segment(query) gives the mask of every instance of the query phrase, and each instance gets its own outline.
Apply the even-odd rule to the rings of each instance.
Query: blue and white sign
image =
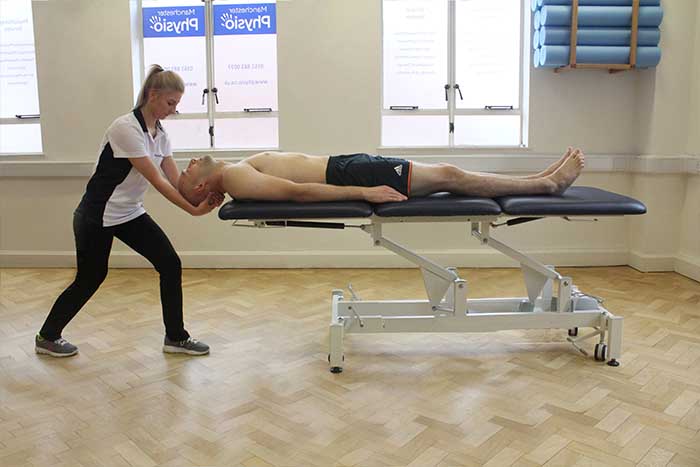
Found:
[[[154,7],[142,9],[143,23],[143,32],[144,38],[203,36],[205,35],[205,13],[204,6],[197,6],[193,7]]]
[[[276,34],[276,4],[272,3],[262,3],[260,4],[218,5],[214,4],[214,35],[240,35],[263,34]]]

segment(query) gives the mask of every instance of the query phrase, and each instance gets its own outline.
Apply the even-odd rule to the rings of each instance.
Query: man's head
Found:
[[[206,199],[208,194],[212,191],[212,177],[211,177],[218,165],[216,161],[210,156],[207,155],[196,159],[191,159],[187,167],[180,174],[178,185],[178,190],[183,197],[189,201],[192,205],[196,206]]]

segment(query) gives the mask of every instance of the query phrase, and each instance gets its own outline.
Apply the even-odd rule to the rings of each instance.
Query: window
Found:
[[[141,39],[137,44],[141,60],[138,65],[140,86],[150,65],[156,63],[181,75],[186,85],[186,91],[178,107],[179,113],[162,122],[169,134],[175,150],[218,149],[261,149],[278,147],[277,53],[276,34],[276,0],[268,0],[264,3],[246,0],[142,0],[139,2]]]
[[[383,0],[383,75],[382,146],[402,147],[521,146],[526,144],[526,120],[523,108],[527,80],[524,63],[527,56],[522,39],[525,30],[523,0]]]
[[[0,21],[0,154],[34,154],[42,152],[41,127],[39,120],[39,106],[33,24],[31,0],[0,0],[0,10],[2,14]]]

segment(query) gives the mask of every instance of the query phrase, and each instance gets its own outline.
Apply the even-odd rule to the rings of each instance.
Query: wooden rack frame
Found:
[[[630,47],[630,62],[625,64],[578,64],[576,61],[577,35],[578,29],[578,14],[579,0],[572,0],[571,36],[570,43],[570,48],[569,65],[555,68],[553,72],[557,73],[564,70],[581,68],[596,69],[608,69],[609,73],[615,73],[631,69],[636,67],[638,35],[639,15],[640,0],[633,0],[633,4]]]

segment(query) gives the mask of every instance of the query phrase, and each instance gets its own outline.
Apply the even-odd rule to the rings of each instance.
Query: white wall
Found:
[[[101,0],[63,0],[44,2],[32,2],[33,6],[43,144],[47,160],[73,161],[78,160],[95,160],[105,129],[117,115],[127,113],[133,105],[129,19],[129,5],[127,1]]]
[[[278,3],[278,44],[280,131],[280,143],[283,150],[301,151],[313,154],[343,153],[348,151],[361,152],[376,152],[380,139],[380,83],[381,49],[378,45],[381,36],[380,2],[375,0],[339,1],[298,0]]]
[[[692,55],[693,61],[693,72],[691,81],[690,104],[690,114],[688,132],[688,153],[697,155],[700,154],[700,55],[700,5],[696,5],[696,13],[694,51]]]
[[[638,83],[638,137],[640,145],[640,152],[644,154],[665,155],[684,154],[687,149],[688,125],[688,117],[691,107],[688,94],[691,89],[694,57],[693,53],[695,38],[697,0],[667,0],[663,2],[665,15],[662,27],[661,45],[663,55],[661,64],[655,71],[643,72]]]
[[[660,156],[693,155],[691,142],[697,138],[697,124],[698,84],[697,65],[698,37],[697,30],[699,9],[697,0],[664,1],[665,15],[662,31],[663,61],[653,74],[645,73],[638,84],[639,141],[641,154]],[[700,223],[700,200],[697,188],[698,159],[688,159],[685,174],[651,176],[639,173],[634,177],[633,194],[648,205],[649,215],[630,221],[631,264],[643,270],[675,270],[700,280],[700,242],[698,234]]]
[[[700,281],[700,160],[695,160],[694,175],[689,175],[682,204],[680,229],[679,252],[679,259],[677,270]],[[700,155],[700,31],[700,5],[696,5],[696,22],[693,61],[693,72],[691,81],[690,102],[690,111],[688,131],[688,154],[698,156]]]
[[[687,231],[696,227],[680,219],[682,200],[694,188],[677,157],[686,154],[690,145],[698,155],[700,146],[689,127],[699,122],[696,107],[686,98],[691,88],[698,104],[697,79],[691,78],[693,51],[684,40],[699,40],[693,29],[700,21],[696,0],[665,1],[662,63],[658,69],[611,74],[602,71],[578,70],[556,74],[543,68],[531,70],[530,147],[523,150],[466,152],[459,150],[406,151],[401,155],[445,159],[475,170],[508,170],[538,166],[570,144],[583,147],[589,155],[590,167],[579,182],[637,196],[651,206],[649,215],[634,221],[610,219],[595,225],[543,221],[496,234],[557,264],[625,264],[631,250],[633,263],[644,270],[674,263],[677,252],[691,242]],[[128,0],[64,0],[33,3],[45,154],[43,166],[67,176],[44,177],[46,169],[20,165],[22,176],[7,176],[18,171],[11,165],[0,163],[0,260],[3,264],[72,265],[71,212],[79,200],[105,128],[113,118],[128,111],[133,101]],[[281,149],[323,154],[351,151],[377,152],[380,139],[381,37],[380,1],[376,0],[333,1],[321,0],[297,0],[278,3],[280,130]],[[212,215],[205,219],[188,217],[153,192],[147,198],[148,211],[160,221],[188,266],[322,266],[397,265],[392,256],[373,249],[365,235],[358,232],[232,230]],[[465,226],[416,226],[403,230],[389,229],[401,240],[459,265],[502,265],[506,263],[469,241]],[[668,157],[651,163],[639,177],[628,170],[638,166],[631,158],[643,154]],[[116,244],[112,265],[140,265],[126,249]],[[674,167],[668,175],[655,175],[656,168]],[[673,239],[659,248],[661,236]],[[658,186],[669,187],[660,194]]]

